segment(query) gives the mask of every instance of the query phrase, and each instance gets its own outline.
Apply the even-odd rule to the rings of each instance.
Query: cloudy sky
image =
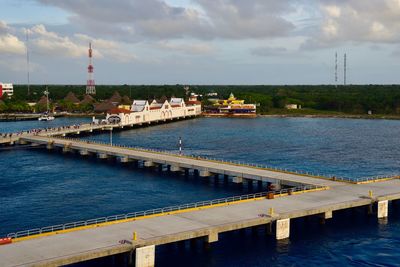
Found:
[[[303,84],[334,84],[334,54],[338,53],[339,83],[343,82],[343,54],[348,53],[348,84],[387,84],[400,83],[400,0],[112,0],[0,0],[0,81],[6,82],[23,83],[27,82],[26,51],[26,36],[29,36],[31,83],[74,84],[86,84],[87,52],[88,43],[92,42],[94,49],[95,80],[97,84]]]

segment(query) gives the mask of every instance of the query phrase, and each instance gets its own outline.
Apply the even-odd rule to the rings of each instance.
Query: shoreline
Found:
[[[201,117],[210,118],[255,118],[259,117],[270,118],[330,118],[353,119],[357,119],[380,120],[400,120],[400,115],[384,115],[350,114],[258,114],[255,116],[233,116],[219,115],[202,114]],[[18,114],[14,113],[2,113],[0,116],[0,122],[24,121],[25,120],[36,120],[41,114],[33,113]],[[70,113],[68,114],[56,114],[56,117],[75,117],[90,118],[94,116],[98,117],[104,114],[95,114],[91,113],[87,114],[83,113]]]
[[[295,117],[302,118],[333,118],[352,119],[359,119],[380,120],[400,120],[400,115],[380,115],[348,114],[257,114],[257,117],[284,118],[297,118]]]

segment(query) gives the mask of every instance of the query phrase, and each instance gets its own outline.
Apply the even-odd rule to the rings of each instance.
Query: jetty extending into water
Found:
[[[120,146],[69,138],[68,134],[79,134],[84,131],[105,130],[124,127],[118,124],[89,124],[79,126],[11,136],[16,144],[30,144],[50,150],[58,150],[64,154],[73,153],[81,157],[94,156],[100,159],[113,158],[125,164],[138,164],[145,168],[160,169],[188,175],[192,173],[202,179],[224,179],[228,182],[264,185],[269,184],[279,185],[279,189],[259,193],[187,204],[183,205],[129,213],[27,230],[17,231],[1,239],[0,254],[1,266],[56,266],[70,264],[113,255],[123,255],[131,263],[138,267],[155,266],[155,246],[189,240],[203,239],[206,244],[217,242],[221,233],[256,227],[264,227],[279,240],[290,238],[290,224],[292,219],[314,216],[327,220],[333,217],[337,211],[349,209],[363,208],[381,220],[387,218],[389,203],[400,199],[400,177],[384,177],[354,181],[336,177],[326,177],[306,173],[272,169],[263,166],[189,156],[145,149]]]

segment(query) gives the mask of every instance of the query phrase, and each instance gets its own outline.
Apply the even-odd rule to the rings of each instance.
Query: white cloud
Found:
[[[19,55],[24,54],[26,50],[25,45],[19,38],[11,33],[12,32],[11,28],[3,21],[0,21],[0,53],[5,54],[15,54]]]
[[[99,35],[115,36],[121,40],[143,40],[143,38],[164,39],[174,39],[187,37],[206,40],[216,38],[236,39],[261,38],[268,38],[287,35],[296,26],[282,17],[288,13],[296,11],[293,5],[297,0],[255,0],[249,1],[227,0],[193,0],[196,5],[189,7],[175,7],[162,0],[133,0],[129,1],[123,0],[74,0],[64,1],[36,0],[44,4],[59,7],[71,13],[70,23],[81,26]]]
[[[288,53],[289,52],[287,48],[283,47],[276,47],[264,46],[260,46],[262,47],[257,47],[250,50],[251,54],[257,56],[262,56],[266,57],[275,56],[280,56]]]
[[[400,41],[400,0],[365,0],[361,1],[357,0],[340,1],[336,0],[318,0],[320,11],[322,18],[319,25],[319,30],[311,35],[309,39],[304,46],[309,48],[322,47],[329,47],[351,42],[362,43],[395,43]]]
[[[187,54],[190,55],[203,55],[210,54],[215,52],[215,50],[213,46],[207,43],[174,43],[167,41],[161,41],[156,44],[156,47],[162,49],[170,51],[174,51]]]
[[[6,34],[4,35],[0,35],[0,53],[18,54],[20,55],[25,53],[26,49],[24,43],[18,39],[19,38],[15,36],[10,34]]]
[[[92,42],[93,48],[93,56],[98,59],[101,58],[123,62],[128,62],[134,60],[136,56],[122,49],[122,45],[116,42],[97,38],[93,38],[87,35],[78,33],[70,37],[61,35],[55,32],[48,31],[44,25],[40,24],[28,29],[31,41],[30,43],[31,49],[34,53],[38,53],[49,56],[49,55],[54,56],[68,58],[74,58],[87,57],[89,42]]]

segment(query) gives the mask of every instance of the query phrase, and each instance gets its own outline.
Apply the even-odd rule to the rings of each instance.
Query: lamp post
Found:
[[[182,155],[182,140],[180,136],[179,139],[179,155]]]
[[[112,146],[113,145],[112,140],[112,132],[113,128],[111,126],[110,131],[110,145]]]

